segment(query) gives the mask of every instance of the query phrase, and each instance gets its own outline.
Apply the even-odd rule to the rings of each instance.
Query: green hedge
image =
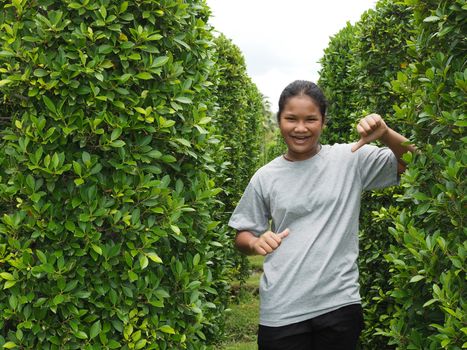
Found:
[[[465,225],[466,211],[465,193],[466,165],[466,113],[467,70],[465,65],[467,17],[466,1],[406,1],[413,9],[415,32],[409,43],[409,52],[412,59],[407,69],[399,73],[397,80],[392,83],[394,91],[402,95],[404,100],[396,109],[397,118],[411,121],[413,137],[421,151],[412,158],[408,157],[410,165],[404,179],[404,194],[400,200],[406,208],[395,219],[395,225],[389,230],[397,242],[386,256],[392,267],[392,276],[389,282],[393,290],[391,294],[397,305],[395,312],[391,314],[391,327],[388,333],[394,343],[405,349],[459,349],[467,347],[467,315],[466,264],[467,238]]]
[[[362,336],[362,349],[434,349],[460,349],[466,347],[465,262],[466,243],[463,222],[465,215],[465,106],[466,79],[465,62],[465,41],[466,17],[465,1],[429,1],[407,0],[402,2],[379,1],[375,10],[368,11],[355,26],[348,25],[332,39],[322,61],[323,67],[320,82],[327,90],[333,103],[331,114],[340,121],[328,128],[331,140],[353,141],[355,137],[349,132],[356,117],[372,111],[383,114],[389,125],[407,135],[417,146],[420,152],[406,159],[411,164],[402,179],[402,192],[390,189],[364,196],[362,203],[360,268],[363,300],[367,327]]]
[[[400,132],[410,135],[410,129],[406,123],[398,121],[392,113],[392,107],[399,97],[390,91],[390,81],[396,78],[398,70],[407,63],[408,56],[404,42],[409,38],[411,13],[410,9],[401,4],[390,1],[379,1],[374,10],[369,10],[363,14],[358,22],[353,26],[349,24],[333,37],[321,61],[322,65],[319,82],[330,97],[330,122],[325,130],[324,136],[331,142],[355,142],[358,138],[355,129],[356,122],[365,115],[372,112],[381,114],[389,125]],[[384,255],[394,241],[385,229],[392,221],[378,211],[383,207],[388,212],[397,214],[398,210],[394,197],[401,191],[397,188],[390,188],[380,191],[374,191],[363,194],[360,221],[360,256],[359,260],[361,292],[365,318],[365,328],[361,336],[362,346],[366,349],[379,349],[392,348],[387,346],[387,339],[378,332],[383,327],[388,327],[389,321],[387,314],[394,304],[388,295],[389,263],[384,260]]]
[[[0,156],[0,348],[76,349],[199,349],[216,339],[221,327],[228,264],[224,247],[229,241],[214,219],[218,189],[214,180],[217,167],[212,154],[217,150],[211,119],[214,115],[214,46],[208,22],[209,10],[203,1],[66,1],[40,0],[32,2],[18,0],[0,4],[0,117],[2,122]]]
[[[215,40],[217,55],[216,65],[219,77],[217,85],[216,100],[218,107],[215,123],[219,130],[224,151],[223,158],[227,161],[224,165],[224,180],[222,184],[226,197],[224,201],[227,205],[225,211],[227,220],[235,207],[255,170],[261,165],[265,133],[263,125],[266,119],[267,112],[263,104],[263,97],[256,86],[247,74],[245,60],[239,48],[222,34]]]
[[[350,92],[356,91],[356,83],[355,78],[351,70],[354,62],[354,55],[353,51],[357,38],[356,31],[356,27],[347,22],[347,25],[331,38],[323,56],[320,61],[321,67],[319,74],[318,84],[322,89],[329,103],[327,114],[326,126],[322,135],[322,142],[331,144],[348,142],[353,132],[352,127],[356,118],[354,106],[356,96]]]
[[[218,180],[217,185],[223,189],[218,198],[221,203],[219,210],[219,221],[227,224],[231,215],[242,195],[252,175],[263,163],[265,143],[265,130],[264,126],[268,113],[263,101],[263,97],[256,86],[248,75],[244,58],[239,48],[229,39],[223,35],[219,35],[214,41],[216,46],[216,66],[217,70],[216,97],[216,114],[214,122],[219,134],[220,144],[220,149],[217,155],[218,163],[222,164],[218,174]],[[239,279],[243,281],[247,278],[250,269],[247,258],[233,247],[235,232],[226,227],[226,233],[233,243],[224,248],[229,249],[228,255],[232,264],[230,280]]]

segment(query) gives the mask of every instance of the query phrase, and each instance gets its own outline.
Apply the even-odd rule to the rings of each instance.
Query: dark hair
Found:
[[[325,96],[321,89],[314,83],[309,81],[300,80],[296,80],[288,85],[282,92],[280,96],[278,104],[279,108],[277,115],[277,121],[280,122],[280,117],[287,102],[291,98],[297,96],[306,95],[310,97],[318,106],[321,114],[323,118],[323,122],[326,115],[327,105],[328,104]]]

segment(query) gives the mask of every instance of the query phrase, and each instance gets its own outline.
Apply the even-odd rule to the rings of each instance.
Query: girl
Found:
[[[371,114],[362,119],[357,126],[361,139],[353,144],[320,145],[320,136],[324,126],[326,111],[326,99],[317,85],[307,81],[295,81],[286,87],[280,96],[277,117],[281,133],[287,145],[287,152],[261,168],[254,174],[229,222],[229,226],[237,230],[235,242],[238,249],[244,253],[266,255],[260,285],[260,322],[258,334],[259,350],[316,349],[355,349],[363,324],[363,319],[359,293],[357,259],[358,255],[358,223],[361,191],[390,186],[398,183],[398,174],[406,169],[400,157],[407,151],[412,151],[413,147],[404,145],[407,139],[388,127],[379,115]],[[376,140],[381,141],[386,147],[381,148],[366,144]]]

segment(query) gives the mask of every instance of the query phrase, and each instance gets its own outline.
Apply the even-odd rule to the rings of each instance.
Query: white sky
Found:
[[[376,0],[206,0],[212,11],[210,22],[217,30],[232,40],[234,44],[238,46],[244,55],[249,75],[260,90],[269,100],[273,111],[277,111],[277,104],[279,96],[285,86],[294,80],[299,79],[309,80],[318,82],[320,66],[318,62],[323,55],[323,51],[328,45],[329,39],[345,26],[347,21],[355,23],[366,10],[375,7]]]

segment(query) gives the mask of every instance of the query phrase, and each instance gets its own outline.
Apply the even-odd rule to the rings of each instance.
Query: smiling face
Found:
[[[288,98],[280,115],[279,124],[280,129],[288,148],[287,155],[287,159],[294,161],[304,160],[313,157],[319,150],[319,140],[324,124],[324,116],[321,114],[320,109],[313,99],[306,95],[299,95]]]

